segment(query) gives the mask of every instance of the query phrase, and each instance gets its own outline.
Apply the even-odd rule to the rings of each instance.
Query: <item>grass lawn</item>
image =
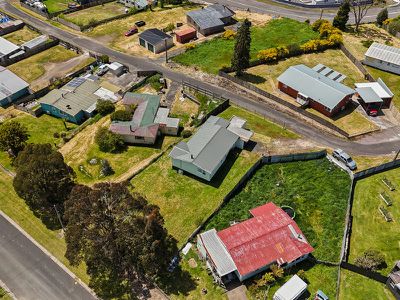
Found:
[[[394,105],[400,110],[400,75],[398,75],[390,73],[377,69],[367,66],[366,67],[367,69],[370,73],[375,79],[381,78],[394,94],[393,101]]]
[[[59,260],[83,281],[88,284],[89,278],[86,273],[86,269],[83,264],[78,267],[72,267],[64,256],[66,249],[66,245],[64,239],[60,237],[60,231],[54,231],[47,229],[39,219],[34,216],[23,200],[16,195],[12,185],[12,179],[0,171],[0,209],[18,224],[40,244]]]
[[[13,298],[8,294],[6,290],[4,290],[1,286],[0,289],[0,299],[3,300],[12,300]]]
[[[206,183],[194,177],[179,174],[172,169],[171,160],[165,153],[158,161],[134,178],[131,182],[134,187],[133,190],[146,196],[150,203],[158,205],[161,209],[161,213],[165,219],[165,225],[168,230],[178,241],[181,246],[190,235],[218,206],[221,202],[223,198],[234,186],[259,157],[255,154],[246,151],[242,151],[239,156],[233,155],[228,156],[226,163],[223,165],[211,183]]]
[[[387,269],[379,270],[386,276],[394,264],[399,258],[400,248],[398,234],[400,230],[400,226],[398,222],[400,218],[400,167],[383,173],[372,176],[357,182],[355,192],[352,212],[353,216],[352,232],[350,244],[350,255],[349,260],[352,262],[366,250],[371,248],[380,251],[384,254],[387,265]],[[393,218],[394,222],[386,222],[378,210],[379,206],[385,206]],[[381,180],[385,177],[397,186],[395,191],[389,191]],[[380,192],[384,192],[392,199],[393,205],[388,208],[380,196]]]
[[[285,271],[285,276],[280,280],[275,283],[270,289],[268,293],[267,299],[272,299],[272,297],[277,290],[295,274],[301,269],[305,270],[305,275],[308,282],[307,290],[311,295],[310,299],[313,299],[318,289],[322,290],[330,299],[335,299],[336,292],[337,278],[338,267],[330,267],[318,264],[314,265],[307,261],[298,264],[292,268]],[[254,283],[251,284],[247,283],[248,287],[248,293],[251,299],[263,299],[264,295],[264,290],[259,289]],[[259,276],[255,277],[259,279]]]
[[[252,130],[255,134],[253,139],[262,142],[266,139],[276,139],[281,138],[292,139],[296,139],[300,137],[298,135],[276,124],[271,122],[259,115],[235,106],[230,106],[230,107],[218,115],[221,117],[229,120],[232,116],[236,116],[245,119],[247,123],[248,128]]]
[[[296,212],[296,221],[310,243],[315,249],[313,255],[318,259],[334,262],[338,262],[341,247],[350,182],[348,174],[335,166],[325,158],[311,161],[272,164],[262,166],[239,194],[229,201],[213,219],[207,224],[206,229],[216,228],[218,230],[229,227],[230,221],[241,221],[251,217],[249,210],[270,201],[278,205],[290,205]]]
[[[311,39],[318,37],[318,34],[312,30],[308,24],[285,18],[270,21],[267,25],[260,27],[252,27],[251,32],[252,39],[251,48],[251,58],[256,58],[258,51],[272,47],[283,46],[296,43],[300,44]],[[173,58],[173,60],[184,65],[199,67],[203,71],[216,74],[224,66],[229,66],[232,58],[235,40],[227,40],[220,38],[215,38],[199,45],[195,48]]]
[[[68,8],[68,3],[72,2],[68,0],[45,0],[43,1],[47,8],[50,14],[51,13],[58,12],[64,10]]]
[[[360,171],[386,163],[393,160],[394,156],[395,155],[375,156],[362,156],[352,155],[352,157],[355,161],[357,164],[357,171]]]
[[[363,299],[386,300],[395,300],[395,298],[390,291],[385,285],[353,272],[347,270],[341,269],[341,277],[339,295],[339,300],[356,300]]]
[[[319,63],[321,63],[347,76],[343,83],[348,86],[353,87],[355,82],[366,82],[362,74],[347,58],[340,50],[335,50],[331,49],[320,53],[313,53],[290,58],[283,60],[271,65],[261,65],[248,69],[247,74],[241,78],[247,81],[266,91],[277,95],[291,103],[296,104],[295,100],[289,96],[279,91],[277,87],[277,78],[288,68],[293,65],[300,64],[304,64],[312,68]],[[334,119],[326,117],[314,109],[308,109],[308,111],[321,117],[329,121],[350,134],[356,134],[371,130],[378,129],[378,127],[357,111],[349,109],[339,114]]]
[[[177,95],[175,100],[172,105],[171,112],[171,116],[175,117],[180,118],[182,127],[190,127],[191,116],[195,116],[198,115],[199,107],[199,105],[192,101],[188,98],[184,98],[182,99]]]
[[[3,36],[3,38],[4,38],[13,43],[17,45],[20,45],[37,37],[41,35],[37,32],[28,28],[29,27],[25,26],[22,29],[12,32]]]
[[[84,26],[89,24],[92,22],[96,22],[100,21],[120,15],[125,13],[125,8],[123,5],[116,2],[109,2],[102,5],[95,6],[68,14],[61,16],[61,17],[70,22],[74,23],[79,26]]]
[[[29,83],[30,83],[39,78],[46,73],[45,63],[59,63],[64,62],[80,55],[75,52],[67,49],[62,46],[58,45],[56,46],[27,58],[9,66],[8,69]]]

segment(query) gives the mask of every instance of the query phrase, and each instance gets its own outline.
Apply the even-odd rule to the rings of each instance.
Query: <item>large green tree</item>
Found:
[[[164,226],[164,221],[157,206],[148,204],[145,198],[138,194],[131,194],[128,189],[126,183],[100,183],[90,187],[78,185],[72,190],[69,198],[65,203],[65,218],[67,222],[66,236],[67,247],[66,256],[72,265],[77,265],[83,260],[87,266],[87,271],[90,276],[90,285],[101,298],[118,298],[128,294],[133,298],[141,294],[147,285],[166,273],[170,260],[177,251],[176,241],[170,236]]]
[[[251,23],[246,18],[243,23],[240,27],[237,34],[233,57],[231,62],[233,70],[234,70],[237,76],[241,76],[244,70],[249,67],[250,59],[251,32],[250,31]]]
[[[27,129],[25,126],[16,121],[11,121],[0,124],[0,150],[5,151],[10,151],[10,155],[16,156],[25,146],[29,136]]]
[[[346,25],[348,21],[349,17],[350,9],[350,5],[349,0],[345,0],[339,8],[336,16],[334,17],[333,22],[333,26],[343,31],[347,30],[346,29]]]
[[[387,8],[382,9],[378,14],[377,17],[377,24],[380,26],[382,26],[384,21],[388,19],[389,15],[388,17],[388,12]]]
[[[75,173],[64,161],[63,157],[58,151],[54,150],[50,144],[28,144],[18,155],[14,163],[16,170],[16,175],[13,182],[14,189],[19,196],[23,198],[32,211],[42,220],[45,225],[51,228],[56,228],[60,226],[56,211],[56,208],[61,217],[63,210],[63,204],[74,186],[74,181]]]

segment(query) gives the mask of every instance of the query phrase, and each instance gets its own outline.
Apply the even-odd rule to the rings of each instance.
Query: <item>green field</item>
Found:
[[[60,237],[60,230],[53,231],[46,228],[40,220],[34,216],[32,212],[21,198],[18,197],[15,192],[12,185],[12,179],[0,171],[0,209],[18,224],[41,245],[45,248],[82,280],[87,284],[89,280],[84,264],[77,267],[73,267],[69,265],[68,261],[64,256],[66,249],[66,245],[64,239]]]
[[[386,300],[395,300],[395,297],[391,293],[389,289],[385,287],[385,285],[353,272],[347,270],[341,269],[341,277],[339,295],[339,300],[356,300],[363,299]]]
[[[233,153],[228,157],[226,162],[221,168],[211,183],[205,183],[194,177],[178,174],[177,171],[172,169],[171,159],[166,153],[157,161],[137,176],[131,181],[134,191],[145,195],[150,203],[158,205],[165,220],[165,225],[168,230],[178,241],[180,246],[184,243],[190,235],[218,206],[221,202],[223,198],[234,186],[246,172],[258,159],[258,155],[243,150],[237,158]]]
[[[272,47],[285,46],[296,43],[300,44],[311,39],[318,37],[318,34],[312,30],[310,26],[306,23],[284,18],[270,21],[267,25],[260,27],[252,27],[251,34],[252,38],[251,49],[251,59],[256,58],[258,51]],[[195,48],[173,58],[173,60],[184,65],[197,67],[204,71],[216,74],[224,66],[230,66],[235,42],[234,40],[226,40],[222,38],[215,38],[198,45]]]
[[[347,173],[336,167],[326,159],[319,159],[301,162],[281,163],[266,165],[260,168],[239,194],[229,201],[213,219],[207,224],[206,229],[216,228],[218,230],[229,227],[230,221],[241,221],[251,217],[249,210],[269,202],[273,202],[278,205],[288,205],[294,208],[296,215],[295,220],[305,235],[310,244],[315,248],[313,255],[318,259],[335,262],[339,259],[344,227],[348,196],[350,187],[350,179]]]
[[[72,2],[69,0],[45,0],[43,1],[47,8],[49,12],[49,13],[53,13],[61,11],[68,9],[68,3]]]
[[[60,16],[62,18],[75,24],[79,26],[85,26],[91,23],[100,21],[120,15],[125,13],[123,5],[116,2],[110,2],[102,5],[95,6],[81,10],[68,14]]]
[[[380,251],[384,254],[387,268],[379,271],[385,275],[387,275],[394,264],[399,258],[399,238],[400,226],[398,222],[400,219],[400,167],[377,175],[372,176],[357,182],[355,192],[352,211],[353,216],[352,231],[350,245],[350,255],[349,260],[352,262],[367,249],[374,249]],[[391,214],[393,218],[394,222],[386,222],[378,210],[379,206],[384,206]],[[381,180],[385,177],[397,186],[395,191],[389,191]],[[393,205],[388,208],[380,196],[380,192],[385,192],[392,200]]]

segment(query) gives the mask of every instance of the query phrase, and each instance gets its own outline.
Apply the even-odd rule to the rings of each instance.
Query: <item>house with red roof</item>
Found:
[[[284,211],[273,203],[268,203],[250,210],[252,218],[237,224],[218,232],[214,228],[198,235],[197,246],[201,258],[205,259],[207,266],[211,271],[216,281],[223,284],[237,278],[241,281],[245,280],[267,269],[273,264],[286,268],[294,265],[304,260],[314,249],[307,241],[301,230],[293,219]]]
[[[125,93],[122,103],[126,106],[136,106],[135,111],[130,121],[113,121],[110,127],[111,132],[121,135],[126,143],[135,144],[147,144],[151,145],[155,143],[157,138],[160,134],[169,135],[177,135],[178,133],[180,120],[177,118],[173,118],[169,117],[170,109],[159,107],[161,99],[159,95],[131,93]]]

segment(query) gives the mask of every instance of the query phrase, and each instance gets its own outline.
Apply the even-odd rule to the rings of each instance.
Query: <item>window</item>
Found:
[[[139,39],[139,42],[142,47],[146,47],[146,43],[143,39]]]
[[[206,172],[200,168],[197,168],[198,172],[199,172],[204,175],[206,174]]]
[[[150,44],[148,44],[148,50],[151,50],[149,51],[154,52],[154,46]]]

